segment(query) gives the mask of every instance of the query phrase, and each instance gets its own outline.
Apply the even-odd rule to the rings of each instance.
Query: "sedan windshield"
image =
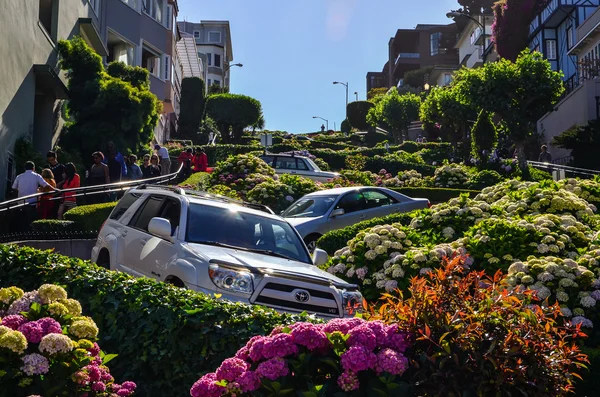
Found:
[[[312,197],[305,197],[298,200],[282,213],[282,216],[288,218],[296,218],[305,217],[312,218],[325,215],[338,196],[314,196]]]
[[[232,209],[191,203],[188,216],[186,236],[186,242],[235,248],[277,257],[281,257],[305,263],[313,264],[304,245],[291,225],[283,221]]]

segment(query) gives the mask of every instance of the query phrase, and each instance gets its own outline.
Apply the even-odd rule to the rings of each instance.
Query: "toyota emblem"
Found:
[[[296,301],[303,303],[307,302],[309,300],[310,296],[308,292],[303,290],[300,290],[295,292],[295,297]]]

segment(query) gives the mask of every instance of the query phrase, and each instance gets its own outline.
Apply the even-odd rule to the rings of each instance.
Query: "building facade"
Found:
[[[491,16],[474,16],[478,19],[479,24],[469,18],[464,29],[460,34],[454,48],[458,49],[459,64],[468,68],[480,67],[485,62],[491,62],[497,59],[492,39],[492,25],[495,19]],[[482,27],[485,26],[485,34]]]
[[[458,33],[456,23],[445,25],[418,24],[414,29],[399,29],[396,33],[388,42],[388,60],[381,72],[368,72],[367,77],[367,93],[371,88],[402,86],[404,74],[409,71],[416,70],[429,66],[442,65],[458,65],[458,52],[454,47]]]
[[[594,66],[599,58],[597,33],[600,16],[598,9],[599,0],[552,0],[548,5],[530,24],[530,34],[529,47],[542,53],[550,63],[553,70],[562,71],[566,89],[565,95],[552,112],[545,115],[538,121],[537,127],[555,160],[568,157],[569,151],[553,146],[551,142],[554,137],[575,126],[584,124],[597,117],[596,104],[596,97],[600,95],[600,87]]]
[[[58,58],[55,46],[58,41],[80,35],[101,55],[107,56],[107,50],[99,33],[101,5],[98,0],[91,1],[61,2],[49,0],[3,0],[3,12],[0,16],[0,31],[3,37],[0,44],[0,74],[0,199],[4,198],[7,191],[7,186],[11,186],[16,173],[17,166],[14,162],[14,145],[18,138],[24,138],[31,142],[36,150],[44,153],[52,148],[57,140],[63,124],[63,103],[68,97],[65,78],[58,66]]]
[[[202,21],[199,23],[185,22],[178,22],[180,30],[193,36],[196,42],[196,47],[199,58],[205,60],[205,81],[207,89],[214,84],[221,87],[230,88],[230,83],[231,63],[234,58],[233,56],[230,26],[228,21]]]

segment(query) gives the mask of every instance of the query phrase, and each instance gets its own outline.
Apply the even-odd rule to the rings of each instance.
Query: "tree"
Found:
[[[139,67],[132,67],[119,63],[111,63],[106,71],[102,63],[102,58],[97,54],[78,36],[71,40],[60,40],[57,47],[61,59],[60,67],[67,72],[70,99],[67,107],[70,119],[66,124],[65,132],[60,138],[60,145],[69,152],[79,152],[86,156],[97,150],[102,149],[107,142],[112,140],[122,152],[129,151],[138,152],[150,142],[163,105],[150,90],[149,76],[147,70]]]
[[[421,99],[418,95],[412,94],[408,94],[400,96],[396,90],[390,90],[377,104],[374,108],[370,109],[368,113],[367,120],[372,126],[376,126],[382,124],[390,129],[396,142],[402,142],[403,135],[407,134],[408,128],[412,122],[418,119]]]
[[[600,120],[592,120],[587,125],[581,126],[575,126],[559,135],[553,139],[552,143],[557,146],[562,148],[571,150],[571,154],[573,157],[572,165],[581,168],[596,169],[600,169],[598,161],[598,153],[600,153]]]
[[[564,91],[561,73],[553,71],[549,62],[543,58],[540,53],[524,50],[515,62],[504,59],[473,69],[461,68],[455,75],[454,84],[460,98],[474,107],[494,114],[500,118],[507,128],[510,140],[515,143],[518,151],[521,166],[525,167],[524,143],[531,136],[535,130],[537,120],[546,113],[553,110],[554,105],[558,102]]]
[[[348,104],[347,107],[348,120],[352,128],[355,128],[361,131],[365,131],[369,128],[369,124],[367,122],[367,115],[370,109],[376,105],[368,101],[356,101]]]
[[[482,109],[479,114],[476,122],[473,127],[471,135],[472,135],[472,155],[483,163],[486,163],[492,151],[497,144],[497,133],[496,128],[492,120],[492,115]]]
[[[500,0],[494,4],[493,11],[495,19],[492,29],[492,37],[495,44],[497,54],[501,57],[513,61],[515,61],[521,52],[528,47],[529,28],[530,24],[534,17],[542,11],[548,4],[551,0]]]
[[[428,75],[430,75],[433,70],[433,66],[429,66],[420,69],[408,71],[409,72],[404,73],[403,82],[405,86],[416,88],[422,88],[426,82]]]
[[[496,0],[458,0],[458,3],[461,7],[460,11],[470,15],[481,15],[482,13],[487,14],[491,13],[494,4]]]
[[[178,128],[177,132],[179,137],[183,139],[192,139],[196,137],[204,114],[205,100],[205,83],[201,78],[195,77],[187,77],[182,80],[181,90],[180,111],[178,122]]]
[[[208,94],[206,95],[211,95],[220,94],[229,93],[229,88],[227,87],[221,87],[221,85],[217,83],[214,83],[208,87]]]
[[[367,92],[367,100],[370,100],[376,97],[385,95],[387,93],[388,89],[389,88],[383,87],[379,87],[381,88],[373,88]]]
[[[458,91],[453,84],[445,87],[433,87],[428,95],[422,103],[420,109],[420,120],[428,127],[436,126],[440,129],[440,133],[448,138],[452,143],[457,143],[461,140],[466,140],[470,120],[474,120],[477,115],[477,109],[460,96]]]
[[[259,120],[262,114],[262,110],[261,103],[257,100],[248,96],[236,94],[216,94],[208,97],[206,104],[206,114],[216,122],[223,140],[228,143],[240,141],[244,128],[255,125]]]

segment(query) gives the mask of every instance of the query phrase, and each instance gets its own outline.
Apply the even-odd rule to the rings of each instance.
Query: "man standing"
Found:
[[[159,158],[159,160],[161,167],[161,175],[168,175],[170,172],[171,167],[171,163],[168,151],[165,147],[161,147],[160,145],[156,144],[155,149]]]
[[[31,161],[25,162],[25,172],[17,176],[13,182],[12,189],[17,190],[17,196],[20,198],[38,193],[38,187],[48,187],[52,190],[56,191],[57,190],[47,183],[42,176],[34,172],[35,168],[35,164]],[[36,208],[37,198],[26,198],[27,205],[23,207],[23,214],[25,219],[19,219],[19,229],[26,230],[29,226],[36,218]]]
[[[57,188],[62,188],[62,184],[64,183],[66,174],[65,166],[58,162],[57,153],[53,151],[49,151],[47,154],[48,167],[53,173]]]
[[[542,145],[541,148],[541,152],[538,159],[539,162],[550,163],[552,162],[552,158],[551,154],[547,151],[547,147],[546,145]]]

